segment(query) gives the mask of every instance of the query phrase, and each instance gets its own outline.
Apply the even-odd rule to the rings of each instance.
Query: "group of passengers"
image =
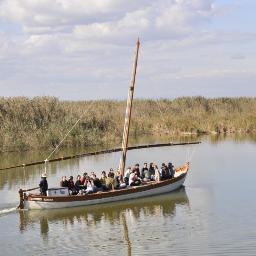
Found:
[[[140,170],[139,164],[137,164],[133,167],[128,167],[124,174],[123,178],[121,174],[118,169],[115,173],[112,167],[107,174],[103,170],[99,179],[93,171],[90,176],[86,171],[83,175],[77,175],[75,182],[73,176],[70,176],[68,180],[66,176],[63,176],[60,182],[60,187],[68,187],[70,193],[74,195],[79,194],[88,194],[100,191],[106,191],[114,189],[120,189],[124,188],[128,186],[138,186],[145,183],[152,181],[158,181],[173,178],[175,174],[174,166],[169,162],[167,166],[164,162],[159,170],[158,166],[156,164],[150,163],[149,168],[147,163],[144,163],[143,168]]]

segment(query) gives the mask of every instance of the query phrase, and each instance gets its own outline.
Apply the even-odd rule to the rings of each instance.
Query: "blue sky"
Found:
[[[231,1],[225,0],[142,0],[138,1],[120,0],[37,0],[0,0],[0,96],[55,96],[61,99],[75,100],[90,99],[126,99],[130,79],[136,38],[140,35],[141,43],[135,97],[140,98],[170,98],[200,95],[207,97],[244,96],[256,96],[256,46],[255,18],[256,0]]]

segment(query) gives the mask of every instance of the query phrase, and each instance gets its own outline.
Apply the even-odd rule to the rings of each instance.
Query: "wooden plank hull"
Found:
[[[64,208],[84,206],[94,205],[120,201],[139,198],[162,194],[170,192],[176,190],[182,186],[186,178],[187,172],[179,174],[181,175],[172,179],[162,181],[158,182],[153,182],[149,184],[131,188],[125,189],[116,190],[108,192],[104,192],[86,195],[66,196],[51,196],[53,197],[36,195],[30,194],[24,201],[24,209],[51,209]]]

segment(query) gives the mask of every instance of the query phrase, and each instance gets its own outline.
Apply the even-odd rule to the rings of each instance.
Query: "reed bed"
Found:
[[[86,146],[99,144],[120,143],[122,134],[126,102],[114,100],[80,101],[61,101],[54,97],[42,97],[28,98],[24,97],[6,98],[2,97],[0,100],[0,151],[20,151],[43,148],[52,148],[56,147],[63,137],[78,119],[82,119],[81,120],[64,142],[63,146],[66,147]],[[228,134],[245,133],[256,134],[256,98],[241,97],[239,98],[217,98],[209,99],[202,97],[183,97],[171,100],[167,99],[153,100],[135,100],[132,115],[132,120],[130,132],[130,137],[136,137],[147,134],[150,135],[162,135],[201,134],[205,133]]]

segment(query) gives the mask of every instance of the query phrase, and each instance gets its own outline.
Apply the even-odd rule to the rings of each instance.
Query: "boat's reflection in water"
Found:
[[[67,226],[72,226],[78,223],[84,223],[89,228],[103,222],[107,222],[110,224],[119,223],[121,228],[120,232],[123,232],[123,236],[128,250],[128,256],[131,252],[131,243],[129,237],[129,232],[127,222],[134,224],[147,216],[152,216],[156,222],[158,217],[175,217],[177,206],[189,205],[189,202],[184,185],[178,190],[167,194],[139,199],[135,199],[126,201],[99,205],[87,207],[83,207],[60,209],[44,210],[24,211],[20,211],[20,231],[25,232],[34,224],[40,222],[40,231],[43,239],[47,239],[48,234],[51,229],[51,224],[54,225],[59,222],[60,222]]]

